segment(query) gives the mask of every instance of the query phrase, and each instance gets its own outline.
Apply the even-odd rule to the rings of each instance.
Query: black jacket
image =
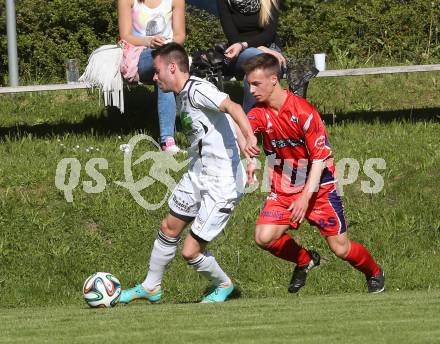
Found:
[[[272,16],[267,24],[264,28],[258,27],[259,12],[253,14],[245,15],[241,13],[231,6],[229,5],[228,0],[217,0],[218,11],[222,27],[225,35],[228,41],[229,45],[239,42],[247,42],[250,47],[264,46],[268,47],[273,43],[277,43],[277,36],[276,32],[278,23],[279,12],[276,8],[272,7]]]

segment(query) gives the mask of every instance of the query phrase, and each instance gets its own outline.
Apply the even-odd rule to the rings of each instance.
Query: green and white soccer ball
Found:
[[[107,307],[107,308],[115,306],[118,302],[121,294],[121,285],[118,279],[110,273],[104,272],[97,272],[87,278],[84,283],[83,290],[83,295],[86,302],[89,306],[93,308],[102,307],[102,308]]]

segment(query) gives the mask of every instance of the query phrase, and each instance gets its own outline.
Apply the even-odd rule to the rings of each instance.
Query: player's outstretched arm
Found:
[[[230,115],[234,121],[238,126],[240,130],[243,135],[245,142],[243,152],[246,158],[251,158],[256,156],[261,152],[257,145],[257,139],[254,134],[251,126],[241,106],[228,98],[220,104],[219,110],[223,112],[230,114]],[[240,146],[240,140],[239,143]]]
[[[245,154],[245,151],[244,151],[246,144],[246,140],[240,128],[236,122],[234,120],[235,131],[236,129],[237,140],[239,147],[242,153]]]
[[[255,158],[249,159],[251,158],[247,158],[246,171],[247,179],[247,183],[249,184],[253,184],[255,180],[255,175],[256,165]],[[246,157],[245,150],[246,141],[243,134],[240,128],[237,123],[234,122],[237,138],[237,140],[240,150]]]

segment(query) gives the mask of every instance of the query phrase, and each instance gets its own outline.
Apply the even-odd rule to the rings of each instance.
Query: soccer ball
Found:
[[[87,278],[84,283],[83,290],[83,295],[86,302],[89,306],[93,308],[102,307],[102,308],[107,307],[107,308],[115,306],[118,302],[121,294],[121,285],[118,279],[110,273],[104,272],[97,272]]]

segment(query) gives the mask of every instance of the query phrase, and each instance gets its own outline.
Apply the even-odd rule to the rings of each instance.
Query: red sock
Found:
[[[355,242],[351,241],[351,248],[348,254],[345,259],[348,262],[355,268],[360,271],[364,273],[367,278],[372,277],[370,276],[375,276],[380,273],[381,269],[374,260],[367,249],[363,246]]]
[[[310,262],[311,258],[307,250],[297,244],[292,237],[284,233],[280,238],[274,241],[267,246],[265,249],[277,257],[292,262],[296,263],[298,266],[302,266],[306,265]]]

